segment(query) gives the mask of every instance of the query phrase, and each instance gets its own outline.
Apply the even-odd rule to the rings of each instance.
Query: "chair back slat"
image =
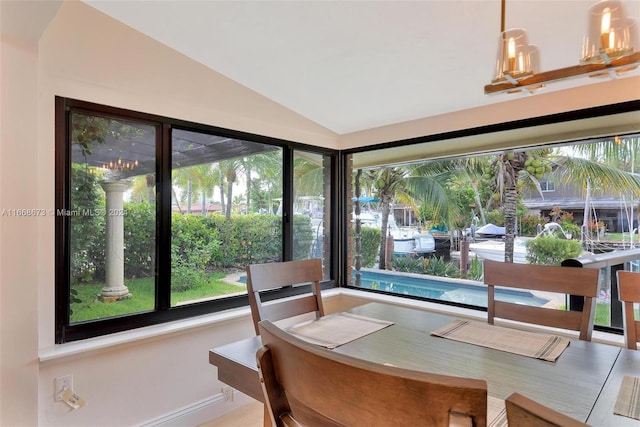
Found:
[[[263,303],[259,309],[261,319],[268,319],[272,321],[276,321],[296,316],[307,313],[319,311],[318,302],[315,295],[306,295],[304,296],[292,297],[287,299],[286,301],[276,301],[272,303]]]
[[[577,331],[580,330],[583,312],[575,312],[571,311],[567,312],[560,310],[553,310],[546,308],[529,306],[505,302],[496,300],[494,303],[494,317],[507,319],[521,322],[566,329]]]
[[[625,341],[626,348],[637,350],[637,344],[640,339],[640,320],[636,320],[634,307],[634,303],[640,303],[640,273],[627,271],[617,271],[617,279],[619,300],[623,302],[623,318]]]
[[[488,288],[488,322],[493,325],[497,317],[522,322],[578,331],[580,340],[591,340],[595,311],[594,299],[597,295],[598,290],[599,270],[591,269],[551,266],[484,261],[484,282]],[[527,306],[509,302],[495,300],[495,287],[535,291],[550,292],[580,296],[584,297],[584,303],[581,311],[560,310],[543,307]]]
[[[274,424],[278,426],[284,412],[302,425],[317,426],[357,426],[392,425],[449,426],[450,418],[459,418],[459,414],[470,418],[474,426],[487,426],[487,383],[483,380],[455,377],[408,370],[376,363],[338,353],[300,340],[268,321],[261,321],[259,325],[261,338],[264,346],[257,355],[263,389]]]
[[[315,312],[316,317],[324,316],[324,308],[322,303],[320,282],[323,276],[321,259],[306,259],[293,261],[259,264],[253,264],[246,267],[247,277],[247,290],[255,332],[259,335],[258,323],[262,320],[276,321],[306,313]],[[267,291],[295,285],[306,285],[311,284],[311,295],[284,298],[266,302],[263,301],[262,293]]]
[[[484,282],[487,284],[548,292],[556,292],[589,297],[597,297],[597,287],[593,283],[598,274],[598,270],[585,268],[576,268],[572,270],[567,270],[568,267],[500,262],[494,261],[484,261]]]
[[[248,281],[252,280],[252,286],[254,291],[262,291],[280,287],[313,282],[322,280],[322,264],[321,259],[317,258],[282,262],[258,264],[252,264],[247,267],[248,273]]]

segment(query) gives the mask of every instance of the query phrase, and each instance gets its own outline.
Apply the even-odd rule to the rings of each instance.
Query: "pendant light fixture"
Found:
[[[613,78],[624,72],[636,69],[640,64],[640,52],[638,52],[638,26],[635,21],[626,16],[622,3],[616,0],[603,0],[590,7],[588,18],[588,32],[583,39],[582,54],[579,65],[539,73],[539,52],[536,46],[528,43],[525,29],[513,29],[505,31],[505,4],[506,0],[502,0],[501,17],[501,29],[498,45],[498,52],[494,77],[484,89],[486,94],[507,93],[524,93],[531,94],[548,83],[583,76],[595,77],[606,76]]]
[[[505,30],[505,6],[506,0],[502,0],[501,7],[501,28],[500,35],[498,39],[498,49],[495,74],[492,83],[500,83],[507,82],[516,85],[518,81],[531,76],[538,70],[539,63],[538,58],[538,51],[536,47],[529,44],[526,31],[525,29],[519,28]]]

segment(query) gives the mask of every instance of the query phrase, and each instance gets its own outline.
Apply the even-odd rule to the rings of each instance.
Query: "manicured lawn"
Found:
[[[76,286],[77,296],[75,296],[83,302],[71,304],[72,313],[71,318],[71,323],[142,312],[154,310],[154,278],[143,278],[141,279],[126,280],[125,283],[133,297],[129,299],[107,303],[98,301],[97,296],[104,285],[96,284]],[[182,302],[214,297],[216,296],[245,291],[245,287],[230,284],[221,280],[227,275],[223,273],[211,273],[207,283],[199,284],[184,292],[173,292],[172,297],[172,305],[176,305]]]
[[[610,304],[600,303],[596,303],[596,307],[594,319],[594,324],[604,326],[610,326]]]

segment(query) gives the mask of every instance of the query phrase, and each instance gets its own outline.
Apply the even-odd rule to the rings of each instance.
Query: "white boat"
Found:
[[[388,232],[394,239],[394,254],[398,256],[425,256],[430,253],[435,252],[435,239],[430,233],[419,233],[416,228],[406,227],[398,227],[392,215],[390,214],[388,224]],[[361,225],[381,229],[381,219],[378,212],[365,210],[360,214]]]
[[[418,233],[409,238],[394,238],[394,254],[397,256],[426,256],[431,253],[435,252],[435,239],[431,234],[425,233]]]
[[[480,259],[485,260],[504,262],[505,256],[505,242],[500,240],[487,240],[487,241],[472,243],[469,245],[469,249]],[[527,251],[525,242],[527,240],[520,238],[516,238],[514,241],[513,263],[527,263],[526,259]]]

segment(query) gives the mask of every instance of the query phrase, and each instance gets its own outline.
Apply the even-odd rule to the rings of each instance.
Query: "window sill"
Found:
[[[189,331],[246,317],[250,319],[250,308],[246,306],[201,316],[131,330],[93,338],[56,345],[39,351],[39,363],[44,364],[56,360],[84,354],[126,344],[137,343],[143,340]]]
[[[39,361],[41,365],[53,362],[59,359],[63,359],[133,343],[138,343],[145,340],[178,333],[192,331],[196,329],[244,318],[250,321],[250,308],[248,306],[197,317],[146,327],[99,337],[57,345],[39,351]],[[424,301],[409,299],[398,296],[365,292],[348,288],[334,288],[322,292],[323,298],[345,297],[360,300],[364,303],[371,302],[380,302],[473,319],[486,321],[486,312]],[[624,336],[604,332],[594,331],[592,341],[617,346],[624,346]]]

